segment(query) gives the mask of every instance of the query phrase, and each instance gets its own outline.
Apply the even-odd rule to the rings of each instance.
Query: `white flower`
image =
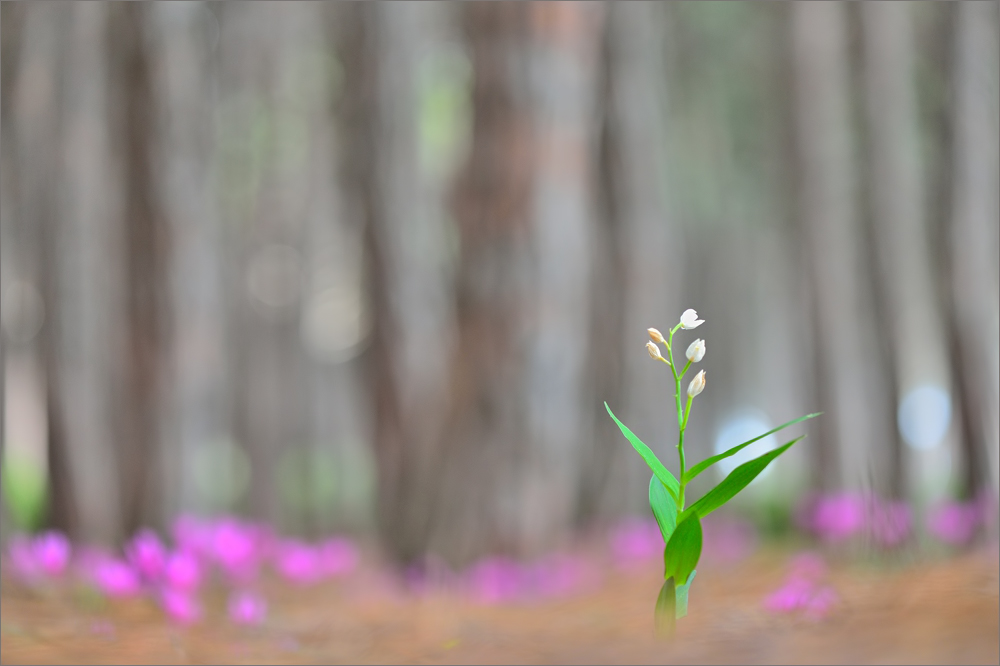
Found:
[[[700,339],[696,339],[686,350],[686,356],[693,364],[701,361],[705,355],[706,351],[706,345],[704,340]]]
[[[703,370],[696,375],[689,384],[687,391],[689,396],[693,398],[699,394],[704,390],[706,384],[705,371]]]
[[[693,309],[687,309],[681,316],[680,321],[682,328],[686,330],[694,329],[701,325],[704,321],[697,318],[697,312]]]
[[[662,334],[658,330],[654,328],[647,329],[649,336],[653,342],[658,343],[665,343],[666,341]]]
[[[646,345],[647,350],[651,358],[655,360],[662,360],[662,356],[657,346],[652,342],[647,342]]]

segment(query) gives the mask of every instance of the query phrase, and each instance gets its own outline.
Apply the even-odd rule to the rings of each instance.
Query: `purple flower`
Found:
[[[212,534],[212,526],[207,522],[194,516],[184,514],[176,518],[172,526],[172,535],[177,548],[204,557],[211,556]]]
[[[228,606],[229,614],[232,621],[239,624],[248,624],[252,625],[261,623],[267,615],[267,603],[260,595],[247,591],[243,591],[233,594],[230,598]]]
[[[143,578],[150,581],[157,581],[163,573],[166,561],[166,549],[157,534],[149,529],[143,529],[137,533],[126,547],[125,551],[127,559]]]
[[[752,554],[756,546],[757,538],[755,530],[749,522],[721,517],[714,515],[703,522],[704,555],[716,560],[730,563],[737,562]]]
[[[469,575],[469,581],[474,598],[483,603],[491,604],[507,601],[518,597],[522,592],[524,584],[524,577],[520,568],[515,562],[503,557],[491,557],[483,560],[473,567]]]
[[[533,591],[544,597],[555,597],[568,595],[580,589],[592,581],[594,577],[586,563],[582,558],[559,554],[549,556],[531,567],[530,575]]]
[[[808,552],[803,552],[794,556],[790,562],[790,576],[803,579],[810,581],[815,581],[820,579],[827,574],[827,566],[824,559],[818,553]]]
[[[68,565],[71,551],[69,540],[62,533],[55,531],[48,531],[35,538],[33,548],[36,561],[40,567],[46,574],[55,576],[63,573]]]
[[[165,563],[164,574],[164,581],[170,589],[181,591],[191,591],[197,588],[201,582],[202,574],[200,563],[192,553],[183,550],[172,553],[168,556]]]
[[[875,541],[886,547],[895,547],[907,539],[911,533],[912,519],[911,510],[905,502],[881,501],[876,499],[872,504],[869,517],[869,529]]]
[[[827,586],[815,592],[808,601],[805,606],[805,612],[807,617],[814,620],[819,620],[825,617],[838,600],[838,596],[832,587]]]
[[[322,568],[327,575],[338,576],[346,574],[354,570],[357,565],[359,557],[356,546],[347,538],[332,538],[319,545],[319,553]]]
[[[927,518],[927,526],[932,535],[944,542],[953,545],[962,545],[968,543],[972,538],[979,523],[980,515],[978,506],[973,503],[943,502],[930,511]]]
[[[115,597],[130,596],[140,592],[140,580],[138,574],[126,563],[120,560],[109,559],[97,564],[93,571],[94,582],[103,593]]]
[[[863,529],[865,521],[865,511],[864,503],[861,498],[853,494],[844,493],[830,496],[819,499],[812,514],[811,526],[814,531],[827,541],[840,541],[856,534]]]
[[[317,549],[298,541],[290,540],[279,545],[275,563],[278,572],[288,580],[297,583],[305,584],[318,581],[324,575],[324,564]]]
[[[789,574],[781,587],[764,599],[763,605],[766,610],[777,613],[786,613],[802,609],[809,618],[817,620],[822,619],[837,601],[836,592],[829,586],[819,587],[817,582],[827,574],[826,562],[815,553],[802,553],[791,559]]]
[[[189,592],[168,588],[164,588],[161,592],[161,603],[165,612],[174,620],[183,624],[190,624],[200,619],[202,610],[198,600]]]
[[[223,519],[215,527],[212,538],[212,554],[214,558],[230,576],[242,580],[247,580],[256,576],[259,562],[258,535],[253,526],[245,524],[235,519]]]
[[[35,554],[34,542],[27,536],[20,534],[11,537],[8,546],[7,560],[15,576],[26,582],[31,582],[37,579],[41,573],[41,569]]]
[[[661,554],[664,546],[663,538],[655,521],[648,521],[633,519],[624,522],[612,532],[610,539],[611,550],[616,561],[621,565],[629,565],[636,562],[651,559]]]
[[[771,612],[790,612],[803,607],[809,602],[814,586],[812,582],[800,577],[794,577],[784,583],[783,586],[764,599],[764,607]]]

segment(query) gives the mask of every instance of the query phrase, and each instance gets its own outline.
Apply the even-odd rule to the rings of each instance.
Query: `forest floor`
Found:
[[[266,621],[255,627],[237,627],[226,618],[224,589],[202,595],[206,615],[200,623],[185,627],[169,621],[151,600],[143,598],[94,602],[67,587],[39,590],[4,579],[1,598],[0,662],[6,663],[498,663],[969,663],[996,664],[1000,659],[1000,551],[995,543],[949,559],[926,558],[905,563],[833,561],[824,579],[836,592],[837,601],[821,619],[800,612],[778,613],[765,610],[762,601],[786,581],[792,551],[768,546],[737,563],[703,562],[691,590],[690,614],[680,621],[673,642],[654,638],[652,610],[660,585],[660,562],[648,559],[630,566],[599,565],[599,578],[572,596],[538,601],[487,605],[446,589],[410,592],[374,566],[363,566],[350,576],[309,587],[295,587],[276,579],[263,582],[270,606]]]

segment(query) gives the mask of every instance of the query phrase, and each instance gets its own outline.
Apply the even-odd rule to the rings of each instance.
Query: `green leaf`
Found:
[[[696,570],[692,570],[685,584],[676,587],[676,618],[679,619],[686,616],[688,608],[688,600],[690,587],[696,574]]]
[[[671,577],[666,580],[661,588],[657,600],[654,613],[654,618],[657,636],[668,638],[673,636],[676,625],[677,614],[676,607],[676,594],[675,590],[674,579]]]
[[[670,471],[662,464],[651,450],[635,435],[622,423],[616,417],[605,402],[605,406],[609,414],[619,427],[625,436],[642,457],[653,472],[664,484],[675,500],[679,491],[679,483]]]
[[[676,527],[677,509],[676,499],[672,499],[667,488],[654,474],[650,479],[649,492],[649,499],[651,508],[664,540],[665,545]]]
[[[696,514],[702,518],[726,503],[753,480],[772,461],[797,442],[805,438],[804,435],[737,467],[720,483],[684,511],[681,518],[681,524],[685,520],[683,516],[689,513]]]
[[[697,513],[685,511],[681,520],[672,535],[664,550],[664,578],[687,581],[691,573],[695,568],[700,558],[703,538],[701,524]]]
[[[724,452],[709,458],[699,463],[686,472],[685,476],[686,482],[690,482],[694,478],[703,471],[712,465],[735,454],[747,446],[753,443],[785,428],[811,418],[818,416],[823,413],[812,413],[807,415],[793,420],[779,426],[765,433],[736,446],[735,446]]]

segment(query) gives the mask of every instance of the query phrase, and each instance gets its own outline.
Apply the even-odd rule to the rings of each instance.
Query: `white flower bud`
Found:
[[[662,344],[666,342],[665,338],[663,336],[657,329],[653,328],[649,328],[648,331],[649,336],[653,342]]]
[[[699,320],[697,313],[694,309],[687,309],[681,316],[680,321],[682,328],[688,330],[696,328],[702,324],[705,320]]]
[[[660,352],[658,347],[652,342],[647,342],[646,345],[647,350],[651,358],[655,360],[660,360],[663,358]]]
[[[693,363],[701,362],[706,352],[706,345],[704,340],[700,339],[696,339],[686,350],[686,357]]]
[[[689,384],[687,391],[688,395],[693,398],[699,394],[704,390],[706,384],[705,371],[703,370],[696,375]]]

